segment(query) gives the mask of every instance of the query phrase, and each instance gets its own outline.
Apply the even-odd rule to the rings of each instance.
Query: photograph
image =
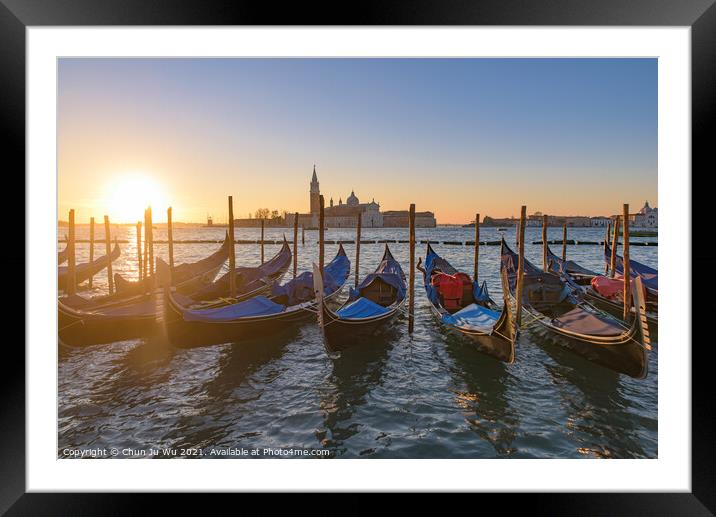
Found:
[[[395,57],[57,56],[56,65],[56,131],[57,371],[57,460],[104,459],[324,459],[328,460],[479,459],[659,459],[659,363],[658,326],[659,196],[660,157],[660,58],[638,53],[633,57]]]

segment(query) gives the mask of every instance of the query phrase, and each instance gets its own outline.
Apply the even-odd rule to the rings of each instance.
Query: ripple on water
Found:
[[[348,350],[333,358],[326,355],[317,326],[310,322],[273,338],[187,350],[174,349],[159,340],[136,340],[81,349],[58,349],[58,411],[59,451],[66,447],[246,447],[325,448],[338,458],[636,458],[657,456],[658,343],[650,357],[650,377],[642,381],[616,375],[553,345],[536,341],[525,332],[519,339],[516,364],[505,365],[486,357],[455,336],[447,335],[432,316],[417,275],[415,332],[408,337],[404,316],[395,321],[391,331],[360,348]],[[493,294],[499,295],[499,246],[481,248],[480,272]],[[436,250],[465,272],[473,270],[470,247],[435,245]],[[594,270],[602,268],[600,248],[593,246],[569,246],[570,258]],[[418,229],[418,239],[471,240],[471,229],[441,228],[434,230]],[[174,245],[178,262],[198,259],[214,250],[218,245]],[[383,245],[361,246],[361,274],[367,273],[381,257]],[[176,228],[175,239],[223,237],[223,229]],[[363,230],[363,239],[407,239],[407,230]],[[258,264],[258,246],[237,246],[238,264]],[[632,258],[656,266],[657,246],[633,248]],[[114,269],[134,279],[134,255],[128,247]],[[317,258],[315,246],[299,246],[299,268],[306,271]],[[570,229],[570,238],[600,240],[602,230]],[[408,263],[407,245],[391,244],[393,255],[404,264]],[[352,230],[329,230],[329,239],[352,239]],[[527,245],[527,257],[539,264],[540,247]],[[238,229],[237,239],[257,238],[253,229]],[[500,239],[495,229],[480,230],[485,240]],[[96,293],[106,288],[106,275],[95,277]],[[268,229],[266,239],[281,239],[282,230]],[[528,229],[527,242],[539,240],[539,229]],[[87,260],[87,244],[79,246],[78,261]],[[166,246],[157,245],[155,252],[166,259]],[[561,238],[561,229],[553,229],[548,238]],[[278,246],[266,246],[267,257],[278,250]],[[315,241],[315,231],[306,233],[307,243]],[[327,246],[326,254],[331,257],[338,246]],[[352,245],[344,246],[350,258],[355,251]],[[514,242],[514,229],[508,230],[506,238]],[[424,256],[424,246],[417,247],[417,256]]]

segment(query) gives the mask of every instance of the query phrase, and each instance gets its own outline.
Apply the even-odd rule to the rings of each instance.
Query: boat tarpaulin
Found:
[[[608,337],[609,336],[618,336],[624,332],[624,328],[612,318],[607,317],[589,312],[579,307],[575,308],[564,314],[556,318],[552,319],[552,324],[556,327],[564,329],[573,332],[588,335]]]
[[[286,296],[287,301],[287,305],[294,305],[315,299],[314,298],[313,281],[313,273],[307,270],[283,285],[274,285],[272,289],[272,295],[277,296]],[[327,296],[332,294],[344,284],[349,274],[350,268],[350,262],[347,256],[341,250],[331,262],[324,266],[323,285],[324,283],[324,294]]]
[[[491,330],[500,317],[500,313],[492,310],[480,305],[473,303],[452,314],[447,314],[443,315],[442,320],[446,324],[466,329],[474,330],[487,331]]]
[[[637,276],[641,277],[642,282],[647,289],[655,293],[658,293],[658,270],[634,260],[630,259],[629,263],[630,269],[630,277],[634,278]],[[615,273],[623,276],[624,267],[623,258],[617,254],[615,264]],[[605,249],[605,260],[610,264],[611,256],[611,247],[607,246]]]
[[[390,312],[390,310],[366,298],[361,297],[338,310],[336,314],[342,319],[352,319],[373,317]]]
[[[282,248],[273,258],[261,265],[256,267],[236,267],[235,272],[237,294],[240,295],[252,292],[271,282],[273,277],[279,275],[288,268],[291,261],[292,255],[290,248],[285,240]],[[227,294],[229,290],[229,273],[227,272],[214,282],[204,287],[192,296],[195,300],[206,300],[218,298]]]
[[[386,244],[384,255],[380,263],[374,272],[366,276],[356,289],[350,288],[348,301],[359,299],[362,295],[362,290],[371,285],[374,281],[379,280],[391,286],[396,289],[396,302],[402,301],[405,297],[407,288],[406,286],[405,275],[399,263],[393,257]]]
[[[273,302],[264,296],[259,295],[245,301],[221,307],[209,309],[184,309],[182,312],[184,321],[213,322],[230,321],[244,317],[264,316],[278,313],[284,311],[284,306]]]
[[[490,300],[490,296],[488,290],[486,280],[481,285],[477,282],[473,282],[473,297],[476,302],[481,303],[485,303]]]
[[[614,278],[611,278],[603,276],[598,276],[592,279],[591,284],[592,288],[603,297],[614,300],[620,300],[623,298],[624,282],[623,276],[618,276]],[[646,299],[646,288],[642,282],[643,295]],[[634,289],[634,279],[632,278],[630,282],[631,286],[631,289]]]

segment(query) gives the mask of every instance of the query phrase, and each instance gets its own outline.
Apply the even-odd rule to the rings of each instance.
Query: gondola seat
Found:
[[[569,291],[559,278],[553,275],[545,274],[529,274],[524,276],[524,292],[528,303],[540,311],[551,307],[560,303],[569,295]]]
[[[466,307],[471,304],[474,300],[473,293],[473,284],[471,278],[466,273],[460,272],[456,272],[453,276],[460,280],[462,284],[462,293],[460,301],[460,307]]]
[[[463,283],[461,279],[457,277],[443,273],[439,273],[432,276],[431,281],[431,285],[437,289],[441,305],[448,311],[455,311],[460,309],[463,295]]]
[[[576,333],[606,337],[617,336],[624,332],[624,328],[613,320],[587,311],[579,307],[577,307],[552,320],[552,322],[555,327],[561,328]]]
[[[624,282],[623,276],[617,275],[613,278],[602,276],[598,276],[592,279],[591,284],[592,288],[603,297],[613,300],[623,300]],[[647,290],[642,283],[642,290],[644,298],[647,299]],[[634,279],[630,282],[632,290],[634,287]]]
[[[397,291],[394,287],[378,277],[376,277],[367,285],[360,290],[360,295],[383,307],[386,307],[392,304],[396,299]]]

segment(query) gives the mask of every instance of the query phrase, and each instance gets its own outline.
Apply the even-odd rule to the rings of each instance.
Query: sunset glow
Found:
[[[130,172],[125,174],[119,174],[105,186],[106,192],[104,198],[106,202],[106,212],[115,223],[126,223],[141,220],[146,207],[152,206],[155,214],[154,221],[161,220],[161,214],[170,204],[159,183],[150,176],[143,173],[136,173]]]
[[[82,222],[108,212],[113,221],[130,222],[141,219],[145,204],[152,203],[156,217],[171,204],[175,221],[205,222],[208,214],[221,221],[227,221],[226,197],[234,195],[234,213],[244,218],[260,209],[306,213],[313,163],[316,167],[326,201],[344,199],[354,190],[359,199],[379,202],[381,210],[404,210],[413,202],[419,210],[433,210],[439,223],[468,223],[476,212],[494,217],[514,217],[522,204],[546,214],[604,216],[618,212],[624,202],[641,207],[646,199],[657,207],[657,61],[653,59],[123,59],[66,59],[59,60],[58,114],[59,216],[64,218],[71,207]]]

